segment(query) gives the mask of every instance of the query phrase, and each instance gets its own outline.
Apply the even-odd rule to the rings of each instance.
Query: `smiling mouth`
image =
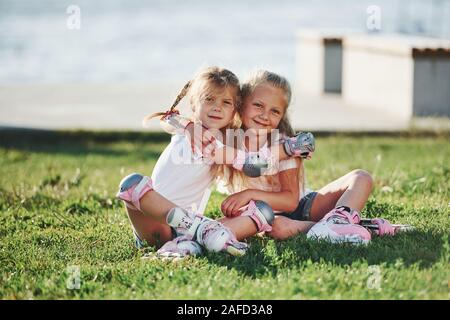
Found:
[[[264,127],[268,127],[269,125],[270,124],[266,124],[256,121],[257,120],[253,120],[253,122],[260,126]]]

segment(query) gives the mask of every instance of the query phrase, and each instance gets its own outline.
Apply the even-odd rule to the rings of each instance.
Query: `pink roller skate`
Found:
[[[374,234],[381,237],[388,235],[392,236],[398,233],[412,231],[416,228],[410,225],[398,224],[391,224],[388,220],[381,218],[374,218],[372,219],[361,219],[360,225],[366,228]]]
[[[334,209],[327,214],[308,231],[307,236],[308,239],[322,239],[330,241],[332,243],[368,244],[371,239],[371,233],[363,227],[359,225],[360,219],[359,213],[355,210],[351,213],[347,212],[342,206]]]
[[[178,236],[172,240],[167,242],[156,252],[156,257],[164,259],[182,259],[188,256],[194,256],[202,254],[202,249],[200,245],[187,236]]]

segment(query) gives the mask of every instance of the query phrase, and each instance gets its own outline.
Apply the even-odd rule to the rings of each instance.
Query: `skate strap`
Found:
[[[361,220],[359,212],[357,210],[353,210],[351,214],[350,215],[351,222],[355,224],[359,224]]]
[[[358,211],[353,209],[351,213],[350,213],[343,209],[339,207],[334,209],[327,214],[329,218],[336,217],[343,218],[352,224],[359,224],[361,219],[360,220],[360,215]]]
[[[134,206],[140,211],[141,211],[140,205],[139,201],[145,193],[153,189],[151,179],[147,176],[145,176],[134,188],[131,194],[131,201]]]
[[[196,232],[199,226],[206,218],[202,216],[199,215],[195,215],[191,225],[187,231],[187,235],[193,239],[195,239]]]
[[[381,218],[375,218],[371,220],[372,223],[377,225],[378,226],[378,230],[375,230],[378,236],[394,235],[395,233],[395,228],[388,220]]]
[[[255,223],[257,227],[258,232],[268,232],[272,231],[272,227],[268,224],[266,219],[262,213],[260,211],[253,200],[251,200],[247,208],[244,213],[241,214],[241,216],[247,216],[251,218]]]

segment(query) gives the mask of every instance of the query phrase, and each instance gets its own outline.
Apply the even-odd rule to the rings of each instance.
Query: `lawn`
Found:
[[[222,254],[209,254],[175,263],[165,261],[140,259],[153,249],[137,250],[133,245],[133,236],[122,203],[114,198],[118,183],[123,176],[132,172],[141,172],[150,175],[157,158],[169,140],[168,135],[155,133],[64,132],[3,131],[0,140],[0,299],[450,299],[449,241],[450,221],[450,151],[449,134],[409,135],[337,135],[317,136],[317,150],[312,161],[306,163],[309,186],[315,189],[355,168],[363,168],[371,172],[375,179],[375,189],[362,215],[368,217],[382,216],[396,223],[414,224],[417,230],[390,238],[375,239],[368,246],[332,245],[327,243],[310,241],[302,234],[286,241],[275,241],[266,237],[249,239],[250,249],[246,256],[238,258]],[[218,218],[220,203],[225,197],[214,191],[207,208],[207,215]]]

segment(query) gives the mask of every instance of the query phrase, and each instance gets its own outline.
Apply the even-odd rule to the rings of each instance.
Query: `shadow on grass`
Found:
[[[33,129],[15,128],[0,128],[0,147],[28,152],[50,153],[67,154],[75,156],[82,156],[88,154],[94,154],[108,156],[125,156],[129,154],[130,150],[118,150],[109,147],[108,144],[120,142],[153,143],[170,143],[170,135],[162,132],[144,132],[122,131],[57,131]],[[142,156],[158,158],[161,152],[148,150],[141,151]]]
[[[236,258],[225,254],[207,254],[207,259],[211,263],[234,269],[250,277],[255,278],[265,274],[276,275],[279,271],[299,266],[309,260],[313,263],[329,263],[339,266],[349,266],[356,262],[364,262],[370,265],[384,264],[388,266],[395,266],[402,265],[406,267],[415,264],[421,269],[430,267],[441,259],[444,242],[444,233],[414,231],[409,233],[399,234],[394,237],[374,238],[368,246],[356,246],[348,244],[337,245],[321,241],[313,241],[307,240],[304,234],[285,241],[276,241],[267,237],[260,239],[255,238],[249,241],[250,248],[245,256]]]

